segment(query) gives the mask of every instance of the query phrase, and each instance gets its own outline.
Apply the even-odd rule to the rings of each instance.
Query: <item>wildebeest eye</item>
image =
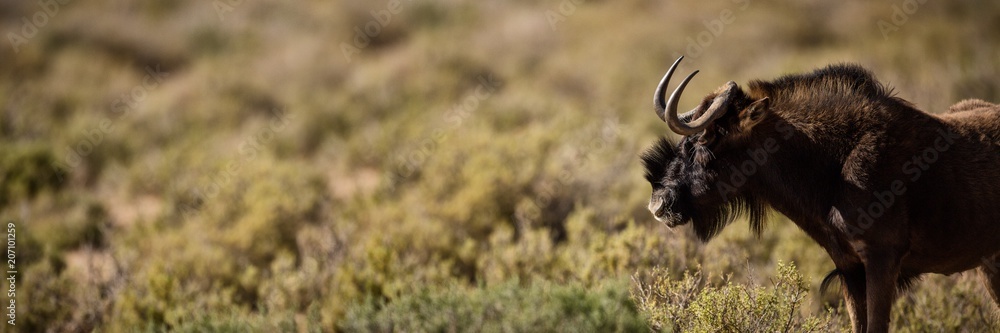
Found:
[[[706,131],[700,136],[698,140],[698,144],[704,146],[711,146],[715,141],[717,136],[714,131]]]

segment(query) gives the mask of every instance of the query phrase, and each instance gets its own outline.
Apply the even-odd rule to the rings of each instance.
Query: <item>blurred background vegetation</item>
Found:
[[[385,0],[294,1],[240,0],[189,1],[0,1],[0,26],[6,37],[0,51],[0,219],[17,224],[18,322],[3,331],[42,332],[105,331],[645,331],[833,331],[847,329],[847,318],[836,292],[819,293],[819,281],[833,267],[823,251],[778,213],[759,239],[740,221],[708,245],[698,243],[686,227],[671,231],[651,218],[645,207],[649,193],[636,156],[658,136],[672,136],[652,112],[650,97],[657,80],[677,55],[688,55],[680,71],[703,70],[681,102],[689,106],[727,80],[765,79],[839,62],[862,63],[924,111],[939,112],[965,97],[1000,102],[1000,3],[972,1],[741,1],[563,0],[559,1]],[[998,331],[995,309],[974,273],[926,278],[893,308],[896,332]]]

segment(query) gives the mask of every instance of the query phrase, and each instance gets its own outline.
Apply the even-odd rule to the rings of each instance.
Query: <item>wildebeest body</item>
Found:
[[[950,274],[980,267],[995,299],[1000,290],[1000,273],[996,269],[1000,247],[1000,106],[977,100],[959,102],[942,115],[923,113],[878,82],[871,73],[856,65],[835,65],[807,74],[786,76],[773,81],[751,81],[744,90],[731,82],[706,97],[696,110],[677,116],[675,96],[662,103],[664,86],[676,63],[657,89],[657,113],[676,132],[686,135],[676,147],[663,139],[642,156],[648,179],[654,188],[649,210],[670,227],[691,221],[697,235],[707,241],[741,212],[749,216],[752,228],[759,232],[763,219],[762,207],[770,206],[790,218],[829,253],[837,268],[834,276],[841,278],[856,332],[883,332],[888,329],[889,313],[898,289],[905,288],[923,273]],[[678,96],[690,75],[674,94]]]

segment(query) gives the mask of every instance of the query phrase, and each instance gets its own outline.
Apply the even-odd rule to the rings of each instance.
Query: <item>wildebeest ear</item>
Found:
[[[761,121],[768,110],[770,101],[768,97],[764,97],[753,102],[747,107],[740,111],[739,117],[741,129],[748,130]]]

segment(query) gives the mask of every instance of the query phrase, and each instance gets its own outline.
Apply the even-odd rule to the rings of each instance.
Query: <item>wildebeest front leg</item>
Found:
[[[866,333],[879,333],[888,332],[892,305],[897,297],[897,283],[899,276],[899,268],[900,258],[892,251],[869,251],[866,255],[865,269],[866,281],[867,328]]]
[[[853,332],[858,333],[864,333],[867,326],[867,312],[866,299],[867,297],[865,289],[866,278],[864,268],[859,265],[859,267],[848,269],[840,269],[843,287],[842,288],[846,305],[851,321]]]

